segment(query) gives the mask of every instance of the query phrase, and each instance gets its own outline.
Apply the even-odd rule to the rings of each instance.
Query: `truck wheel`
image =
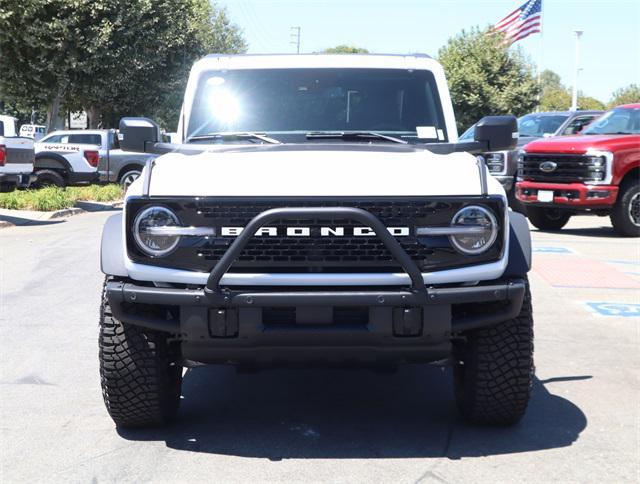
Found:
[[[5,193],[12,192],[16,189],[16,185],[14,184],[4,183],[0,183],[0,193]]]
[[[637,180],[627,180],[621,187],[619,196],[610,216],[614,230],[621,235],[629,237],[640,237],[640,185]]]
[[[120,184],[125,191],[141,174],[141,171],[137,169],[132,169],[134,170],[129,170],[123,174],[120,178]]]
[[[62,188],[66,186],[65,180],[63,176],[59,173],[53,170],[44,169],[42,170],[37,170],[36,173],[37,177],[35,182],[32,184],[37,188],[41,188],[47,186],[56,186]]]
[[[181,368],[171,356],[169,344],[164,333],[141,329],[121,322],[113,317],[103,288],[100,316],[99,351],[100,373],[103,396],[108,412],[118,427],[146,427],[166,424],[174,418],[178,409],[181,390],[182,373]]]
[[[490,327],[472,331],[464,335],[466,341],[454,344],[454,353],[460,363],[454,370],[454,386],[456,399],[459,410],[465,419],[473,423],[501,425],[511,425],[517,423],[524,414],[529,400],[534,374],[533,351],[533,324],[531,300],[528,284],[524,301],[519,317]]]
[[[540,230],[559,230],[565,226],[569,220],[571,216],[570,214],[559,209],[554,208],[532,207],[526,207],[526,216],[534,226]]]

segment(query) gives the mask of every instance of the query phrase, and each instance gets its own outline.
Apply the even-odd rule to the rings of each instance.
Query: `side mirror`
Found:
[[[129,117],[120,119],[118,137],[121,150],[127,151],[144,153],[147,152],[153,152],[153,146],[161,140],[161,134],[159,126],[153,121],[147,118],[142,118]]]
[[[474,132],[474,140],[487,146],[486,151],[508,151],[512,150],[516,147],[518,140],[518,127],[516,118],[513,116],[488,116],[483,118],[476,124]]]

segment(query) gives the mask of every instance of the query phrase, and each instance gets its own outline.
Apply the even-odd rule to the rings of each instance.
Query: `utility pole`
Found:
[[[297,26],[299,27],[291,27],[291,33],[290,35],[292,40],[289,42],[293,45],[296,45],[296,51],[299,55],[300,51],[301,27]]]
[[[572,98],[571,111],[577,111],[578,107],[578,80],[580,69],[580,41],[583,31],[581,30],[573,30],[576,36],[575,53],[575,65],[573,85]]]

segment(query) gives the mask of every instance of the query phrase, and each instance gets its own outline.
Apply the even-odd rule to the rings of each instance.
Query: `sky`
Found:
[[[355,45],[376,53],[425,53],[435,56],[448,39],[461,31],[477,25],[483,27],[497,22],[527,0],[218,0],[218,4],[226,7],[231,20],[242,29],[249,46],[249,53],[295,53],[296,46],[292,44],[291,27],[301,27],[301,53],[315,52],[341,44]],[[575,30],[584,30],[581,42],[581,69],[578,86],[583,93],[606,102],[610,100],[612,92],[631,83],[640,83],[640,0],[543,0],[543,35],[535,34],[517,42],[538,66],[558,72],[567,88],[572,86],[575,54]]]

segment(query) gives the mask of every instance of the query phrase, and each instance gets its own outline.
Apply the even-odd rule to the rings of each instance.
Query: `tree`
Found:
[[[342,44],[344,45],[339,45],[334,47],[323,50],[322,53],[331,54],[358,54],[362,53],[365,54],[370,52],[367,49],[359,47],[346,45]]]
[[[520,50],[510,49],[502,43],[501,35],[489,35],[477,27],[469,31],[463,31],[455,37],[449,39],[446,45],[439,50],[438,57],[444,68],[447,76],[459,129],[466,128],[484,116],[495,114],[513,114],[517,116],[533,111],[537,103],[538,88],[532,67]]]
[[[640,103],[640,84],[630,84],[630,85],[619,89],[614,92],[610,101],[608,104],[608,108],[612,108],[624,104]]]
[[[539,109],[542,111],[565,111],[571,108],[572,96],[571,91],[562,84],[560,76],[556,73],[546,68],[540,75],[541,97]],[[604,110],[604,103],[592,97],[584,95],[581,91],[578,94],[578,108],[582,110]]]
[[[578,101],[578,108],[581,110],[605,110],[605,104],[599,100],[589,96],[586,96],[579,92]]]
[[[195,59],[208,52],[235,53],[244,51],[246,46],[238,29],[228,21],[226,12],[205,0],[94,0],[90,1],[48,0],[2,0],[7,9],[0,10],[0,43],[2,47],[0,58],[0,89],[10,99],[25,105],[47,104],[52,127],[58,127],[60,123],[57,114],[61,109],[87,110],[92,127],[102,121],[104,126],[115,125],[121,115],[163,115],[171,128],[176,125],[179,102],[176,93],[182,90],[190,67]]]
[[[569,109],[571,105],[571,95],[567,89],[563,88],[554,88],[545,90],[542,95],[539,107],[540,111],[565,111]]]
[[[540,74],[540,86],[543,96],[546,91],[557,90],[564,90],[565,86],[562,84],[560,76],[556,73],[548,69],[544,69]]]

